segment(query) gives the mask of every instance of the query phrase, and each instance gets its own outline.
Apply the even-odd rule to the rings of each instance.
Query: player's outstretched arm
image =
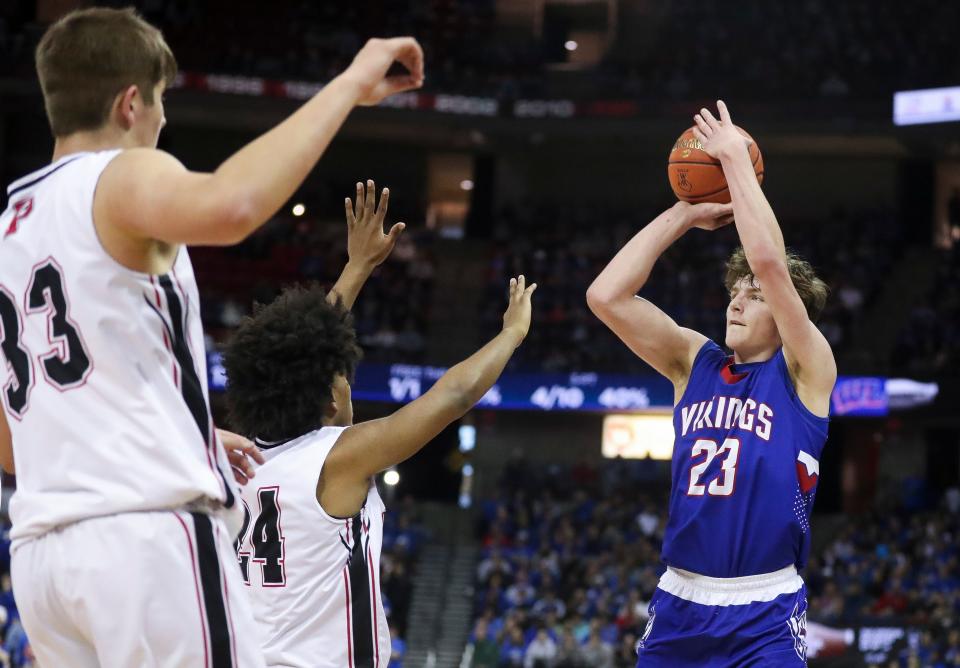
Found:
[[[776,217],[757,181],[749,156],[747,143],[737,130],[723,101],[718,101],[719,121],[705,107],[695,118],[695,134],[707,152],[721,161],[732,199],[736,228],[750,268],[760,283],[760,290],[772,313],[782,340],[786,360],[801,400],[816,414],[826,416],[829,410],[829,397],[837,376],[836,363],[829,343],[808,316],[806,309],[792,282],[787,266],[784,240]]]
[[[0,409],[0,467],[9,474],[15,474],[12,440],[12,438],[6,418],[5,412]]]
[[[387,187],[382,190],[379,204],[376,203],[376,187],[374,181],[368,180],[365,187],[360,181],[356,185],[356,205],[349,198],[345,198],[346,219],[348,231],[348,262],[340,276],[328,295],[328,301],[332,303],[339,298],[347,310],[351,309],[361,289],[375,268],[389,256],[406,225],[402,222],[394,224],[385,235],[383,231],[384,220],[387,212],[390,192]]]
[[[617,254],[587,290],[587,302],[592,312],[612,330],[628,347],[653,368],[673,382],[678,391],[685,386],[693,361],[706,339],[702,334],[680,326],[657,306],[635,295],[648,279],[655,262],[666,249],[692,227],[710,230],[729,224],[732,208],[728,205],[705,203],[693,205],[685,202],[680,202],[661,214],[634,236]]]
[[[508,307],[504,315],[502,332],[466,360],[449,369],[424,395],[385,418],[361,423],[345,431],[326,459],[323,470],[324,497],[321,501],[326,511],[335,515],[348,514],[356,511],[349,490],[360,489],[364,494],[371,476],[412,456],[451,423],[469,411],[495,383],[512,355],[528,333],[531,317],[531,297],[537,285],[526,286],[524,276],[510,280]],[[333,505],[344,504],[341,512]]]
[[[123,151],[103,172],[95,195],[94,217],[102,236],[109,238],[113,229],[135,242],[139,240],[159,240],[164,242],[213,245],[237,243],[263,224],[292,196],[323,153],[354,105],[375,105],[390,94],[421,87],[423,79],[423,53],[417,42],[409,37],[369,40],[348,68],[287,119],[234,154],[213,173],[191,172],[172,156],[161,151],[146,148]],[[392,63],[401,62],[410,74],[386,76]]]

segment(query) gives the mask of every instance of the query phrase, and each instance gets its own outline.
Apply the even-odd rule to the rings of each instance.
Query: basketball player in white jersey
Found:
[[[13,525],[12,574],[21,618],[42,666],[262,666],[263,659],[230,544],[243,519],[237,490],[209,414],[197,287],[184,243],[227,244],[238,242],[268,220],[299,186],[354,105],[376,103],[389,94],[421,85],[423,55],[414,39],[371,40],[347,69],[283,123],[234,154],[213,173],[194,173],[155,146],[165,122],[162,95],[175,76],[176,63],[160,33],[130,10],[93,9],[72,12],[49,28],[36,50],[36,64],[55,145],[52,164],[11,184],[8,209],[0,217],[0,382],[5,424],[0,433],[4,464],[15,465],[19,485],[10,506]],[[410,74],[387,78],[389,66],[398,59]]]
[[[223,355],[228,377],[228,400],[234,427],[256,440],[267,461],[256,471],[256,479],[244,488],[243,500],[249,512],[238,546],[238,556],[262,638],[267,666],[307,668],[387,668],[392,647],[379,584],[384,507],[373,480],[375,474],[412,456],[449,424],[467,412],[489,390],[530,328],[532,285],[526,288],[524,276],[511,280],[502,332],[477,352],[445,373],[427,393],[389,416],[353,426],[350,379],[360,355],[349,309],[370,271],[387,256],[396,237],[396,226],[386,235],[381,231],[389,192],[385,190],[375,211],[373,183],[368,181],[366,194],[358,183],[356,211],[347,199],[350,257],[346,271],[328,296],[318,288],[291,288],[242,324]]]

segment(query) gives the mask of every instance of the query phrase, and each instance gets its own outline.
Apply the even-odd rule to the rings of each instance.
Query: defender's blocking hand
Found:
[[[376,201],[376,188],[373,180],[367,180],[365,189],[361,182],[356,183],[356,203],[352,202],[350,198],[345,199],[346,218],[348,229],[348,253],[349,261],[371,269],[382,263],[392,251],[399,236],[405,228],[405,223],[400,222],[393,225],[386,235],[383,231],[383,226],[388,207],[389,197],[389,188],[383,188],[378,205]]]
[[[531,297],[537,286],[536,282],[526,287],[525,276],[521,275],[517,278],[511,278],[509,286],[509,302],[508,307],[503,317],[503,331],[513,329],[520,333],[522,341],[528,333],[531,321],[532,309]]]

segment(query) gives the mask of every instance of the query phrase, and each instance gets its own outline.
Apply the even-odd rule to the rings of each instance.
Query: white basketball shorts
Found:
[[[81,521],[44,534],[17,547],[11,558],[12,582],[21,620],[41,666],[81,668],[154,668],[260,668],[264,666],[260,644],[231,541],[223,522],[213,515],[183,511],[158,511],[113,515]]]

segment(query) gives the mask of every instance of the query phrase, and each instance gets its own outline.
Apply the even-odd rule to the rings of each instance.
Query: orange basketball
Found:
[[[709,202],[718,203],[727,203],[731,201],[729,189],[719,160],[715,159],[703,150],[691,127],[682,134],[674,145],[670,153],[668,165],[668,177],[673,191],[680,200],[693,203]],[[741,128],[737,127],[738,131],[752,142],[749,147],[749,154],[759,183],[763,182],[764,170],[763,159],[757,144],[749,134]]]

